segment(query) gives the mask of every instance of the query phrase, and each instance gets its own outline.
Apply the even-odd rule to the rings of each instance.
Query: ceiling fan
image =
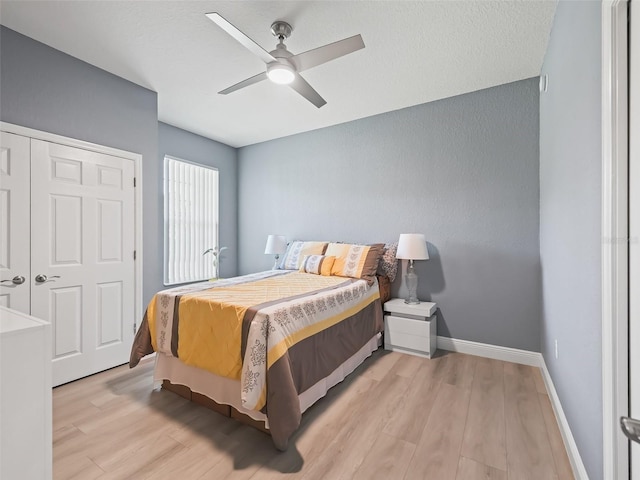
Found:
[[[299,73],[361,49],[365,46],[360,34],[295,55],[288,51],[283,41],[290,36],[293,29],[287,22],[277,20],[271,26],[271,33],[278,38],[279,42],[274,50],[268,52],[233,25],[217,13],[207,13],[206,16],[245,47],[264,61],[266,65],[266,71],[253,76],[217,93],[225,95],[263,80],[268,79],[277,84],[288,85],[306,99],[319,108],[327,103],[304,79]]]

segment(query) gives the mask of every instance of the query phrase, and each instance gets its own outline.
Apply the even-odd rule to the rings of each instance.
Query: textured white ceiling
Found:
[[[126,79],[158,92],[159,120],[237,147],[302,132],[535,76],[541,68],[556,5],[554,0],[360,1],[126,1],[95,0],[69,1],[0,1],[0,23],[12,29]],[[319,110],[289,88],[265,81],[225,96],[216,92],[264,70],[264,63],[204,16],[216,10],[269,52],[277,42],[270,32],[270,24],[277,19],[288,21],[295,30],[285,44],[295,54],[360,33],[367,48],[302,73],[306,80],[329,102]]]

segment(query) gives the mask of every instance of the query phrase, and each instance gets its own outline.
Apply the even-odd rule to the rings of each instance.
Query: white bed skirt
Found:
[[[256,420],[263,421],[268,429],[268,420],[264,414],[258,411],[248,410],[241,406],[240,389],[240,381],[216,375],[205,370],[182,363],[179,359],[162,354],[157,354],[154,373],[154,380],[159,383],[166,379],[173,383],[187,386],[194,392],[202,394],[221,404],[230,405],[239,411]],[[305,411],[319,399],[325,396],[329,389],[342,381],[381,345],[381,334],[376,334],[369,342],[326,377],[299,395],[301,412]]]

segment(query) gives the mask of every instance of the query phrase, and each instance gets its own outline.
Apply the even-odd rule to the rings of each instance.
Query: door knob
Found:
[[[621,428],[626,437],[635,442],[640,443],[640,421],[638,420],[627,417],[621,417],[620,422]]]
[[[19,285],[25,282],[25,277],[23,276],[16,276],[12,279],[8,279],[0,281],[0,283],[7,282],[11,282],[16,285]]]
[[[58,278],[62,278],[58,275],[54,275],[50,277],[46,277],[48,276],[44,274],[37,274],[35,278],[36,283],[43,283],[47,281],[49,279]]]

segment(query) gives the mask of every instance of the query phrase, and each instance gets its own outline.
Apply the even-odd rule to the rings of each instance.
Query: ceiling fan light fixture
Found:
[[[224,95],[268,79],[277,84],[289,85],[296,92],[319,109],[327,103],[318,93],[299,73],[356,51],[365,47],[361,35],[356,35],[295,55],[288,51],[284,42],[290,35],[293,29],[290,24],[281,20],[275,21],[271,27],[272,34],[278,38],[279,42],[273,51],[268,52],[218,13],[214,12],[205,14],[208,18],[250,51],[261,59],[266,65],[266,70],[261,72],[217,93]]]
[[[268,66],[267,69],[267,75],[269,79],[273,82],[277,84],[285,85],[289,84],[293,82],[295,78],[295,74],[294,70],[291,66],[281,63],[275,63]]]

